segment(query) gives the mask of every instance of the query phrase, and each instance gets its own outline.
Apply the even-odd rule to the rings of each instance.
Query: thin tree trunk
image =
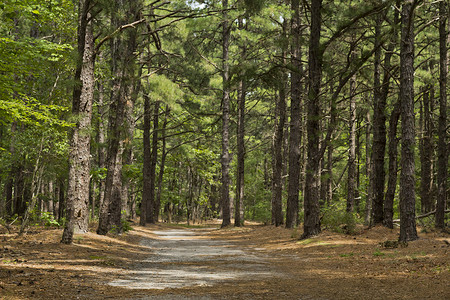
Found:
[[[327,180],[326,184],[327,188],[326,203],[326,205],[330,205],[332,201],[333,195],[332,181],[333,177],[333,146],[331,143],[328,145],[327,156]]]
[[[374,80],[374,96],[373,139],[372,163],[374,168],[372,174],[373,191],[372,202],[373,200],[372,211],[373,215],[372,220],[373,225],[378,224],[383,222],[384,187],[385,179],[385,170],[384,166],[386,139],[386,118],[385,114],[386,100],[381,93],[380,67],[381,65],[381,27],[383,18],[382,14],[377,15],[375,31],[375,43]]]
[[[356,168],[356,104],[356,75],[354,75],[350,81],[350,90],[349,123],[349,136],[348,140],[349,144],[348,157],[348,167],[347,190],[347,203],[346,212],[353,212],[355,203],[356,191],[356,175],[357,177]],[[355,56],[354,50],[351,55],[354,60]]]
[[[90,132],[94,86],[94,41],[90,16],[90,9],[89,5],[90,1],[84,0],[80,0],[79,5],[78,36],[78,51],[79,59],[75,75],[75,83],[73,94],[73,104],[72,111],[78,121],[72,133],[70,142],[69,165],[69,181],[67,194],[66,211],[66,225],[63,233],[61,242],[67,244],[72,243],[74,232],[87,232],[88,228],[88,212],[90,169]]]
[[[291,0],[292,17],[291,24],[291,34],[292,38],[291,53],[291,63],[294,70],[291,73],[291,96],[290,119],[289,146],[289,153],[288,190],[288,194],[286,212],[286,228],[292,228],[297,225],[298,219],[299,204],[300,176],[301,171],[300,162],[300,149],[302,132],[301,127],[302,122],[301,115],[302,83],[301,84],[302,74],[301,56],[300,45],[300,0]]]
[[[150,203],[153,204],[153,217],[147,214],[147,223],[154,223],[158,222],[160,207],[160,203],[156,202],[155,192],[156,182],[156,168],[158,153],[158,140],[159,122],[159,118],[160,102],[156,100],[155,105],[153,119],[152,147],[151,157],[150,184],[150,190],[151,188],[150,197]]]
[[[394,199],[397,186],[398,160],[398,148],[397,127],[400,115],[401,104],[399,100],[395,105],[390,117],[389,126],[389,137],[388,155],[389,159],[388,176],[388,180],[384,203],[384,225],[389,228],[393,228]]]
[[[282,207],[282,182],[283,160],[282,150],[284,125],[286,116],[286,104],[285,93],[281,87],[280,90],[276,107],[277,112],[276,127],[274,136],[273,141],[273,149],[274,153],[273,158],[273,169],[272,192],[272,221],[275,226],[279,226],[283,224]]]
[[[147,222],[147,215],[153,215],[153,205],[150,201],[150,197],[151,191],[150,187],[151,167],[151,150],[150,141],[151,119],[151,112],[150,99],[148,95],[144,92],[144,115],[143,138],[143,188],[141,206],[140,225],[145,226]]]
[[[129,90],[132,95],[130,99],[127,103],[126,108],[125,119],[126,119],[123,130],[126,130],[127,137],[124,141],[123,148],[124,146],[124,160],[123,165],[131,165],[134,159],[133,146],[133,137],[135,125],[133,114],[134,103],[137,97],[137,87],[133,88],[130,85]],[[122,208],[121,209],[123,216],[128,218],[130,215],[130,207],[129,205],[130,191],[131,178],[124,178],[123,181],[121,193],[121,204]],[[136,80],[139,82],[141,80]],[[135,84],[137,86],[140,84]]]
[[[422,138],[420,142],[421,177],[420,189],[421,207],[422,213],[426,213],[434,210],[433,203],[434,198],[432,196],[432,158],[434,149],[432,143],[433,132],[432,131],[432,118],[430,108],[430,102],[431,86],[427,86],[423,93],[422,99],[423,101],[423,125],[421,134]]]
[[[272,222],[275,226],[279,226],[283,224],[282,205],[282,200],[283,180],[282,176],[283,172],[283,165],[284,136],[284,132],[286,121],[286,87],[285,83],[288,79],[286,73],[282,70],[283,74],[282,79],[279,85],[278,91],[279,91],[276,103],[276,119],[275,130],[273,140],[273,169],[272,192]],[[283,37],[286,33],[286,21],[283,24]],[[286,57],[287,49],[282,49],[282,57]],[[286,63],[285,58],[282,63]]]
[[[450,33],[448,33],[450,20],[450,5],[445,1],[441,1],[439,5],[440,20],[439,21],[439,38],[440,60],[440,70],[439,87],[440,91],[439,104],[438,140],[437,150],[438,154],[437,177],[437,200],[435,220],[435,227],[443,229],[445,226],[445,209],[447,202],[447,188],[448,172],[447,168],[448,164],[448,150],[447,143],[448,138],[446,130],[447,128],[447,102],[448,58],[447,42],[450,42]]]
[[[222,155],[221,159],[222,173],[222,189],[221,193],[222,219],[223,219],[221,227],[225,227],[231,224],[231,220],[229,186],[230,181],[229,172],[230,157],[229,152],[229,130],[230,108],[229,65],[228,61],[229,55],[229,45],[231,25],[228,15],[228,0],[222,0],[223,17],[222,24],[222,47],[223,51],[222,56],[222,65],[223,94],[222,101]]]
[[[99,95],[98,102],[98,111],[99,119],[98,123],[97,140],[99,145],[98,150],[98,167],[101,169],[105,168],[105,155],[106,157],[105,150],[105,132],[106,128],[104,120],[105,116],[104,101],[104,91],[103,84],[101,81],[98,86],[99,92],[98,90]],[[99,199],[98,204],[100,209],[104,199],[105,180],[101,179],[98,186],[99,192]]]
[[[64,179],[61,178],[57,181],[59,181],[59,190],[58,201],[59,199],[58,206],[58,221],[60,224],[64,215],[64,211],[66,210],[65,195],[65,188]]]
[[[160,207],[160,203],[156,202],[155,192],[156,180],[156,168],[158,152],[158,138],[159,118],[160,102],[156,100],[153,115],[153,125],[152,142],[152,146],[150,170],[150,192],[149,203],[146,205],[153,205],[153,215],[147,215],[147,222],[152,224],[158,222]],[[149,210],[148,206],[147,208],[148,212]]]
[[[245,146],[244,142],[245,134],[245,108],[246,90],[245,83],[243,79],[241,79],[239,84],[238,103],[238,113],[237,136],[237,166],[236,189],[235,221],[234,226],[240,227],[243,223],[244,186],[245,158]],[[245,48],[244,50],[244,58],[245,56]]]
[[[31,200],[25,212],[19,232],[19,236],[24,233],[25,229],[28,225],[29,219],[33,211],[36,207],[36,205],[39,200],[39,191],[41,188],[44,167],[40,165],[41,155],[42,154],[44,138],[43,137],[40,143],[40,147],[33,171],[31,185]],[[37,212],[42,212],[39,208]]]
[[[400,53],[400,88],[401,110],[401,118],[402,130],[401,135],[402,139],[401,144],[401,165],[400,188],[400,241],[409,241],[418,239],[416,228],[415,213],[415,163],[414,159],[415,137],[414,108],[414,13],[416,2],[415,0],[408,0],[403,4],[401,13],[402,27],[402,33]]]
[[[168,117],[170,112],[170,108],[167,104],[165,108],[165,113],[162,127],[161,132],[161,140],[162,144],[161,155],[161,160],[158,178],[158,180],[156,198],[156,204],[157,202],[159,208],[161,206],[161,202],[162,186],[164,175],[165,167],[165,163],[167,155],[166,146],[166,129],[168,121]]]

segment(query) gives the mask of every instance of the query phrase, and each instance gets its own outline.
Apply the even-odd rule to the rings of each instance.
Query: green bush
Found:
[[[332,231],[347,234],[352,234],[356,233],[356,226],[359,220],[359,216],[355,213],[349,212],[346,211],[345,207],[341,207],[334,205],[323,210],[322,221],[322,225],[324,229],[328,229]]]
[[[48,212],[41,212],[39,218],[41,222],[42,223],[47,227],[61,227],[62,225],[57,219],[56,221],[52,213]]]

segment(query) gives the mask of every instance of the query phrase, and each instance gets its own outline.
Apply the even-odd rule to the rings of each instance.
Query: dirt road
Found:
[[[226,282],[230,283],[236,281],[256,281],[265,278],[272,278],[281,276],[272,270],[270,265],[263,256],[255,252],[251,253],[240,248],[230,242],[211,239],[204,235],[215,229],[190,230],[172,229],[152,231],[156,238],[142,240],[141,245],[148,247],[151,255],[146,259],[133,266],[136,270],[126,278],[112,281],[110,285],[124,287],[132,289],[160,289],[194,287],[209,287]]]
[[[387,248],[380,242],[398,239],[398,229],[393,230],[381,227],[363,228],[354,236],[325,231],[315,238],[300,241],[301,230],[289,230],[279,227],[250,225],[240,228],[217,229],[217,225],[213,228],[185,228],[175,225],[158,224],[144,227],[136,226],[128,234],[101,236],[92,232],[76,236],[72,245],[60,244],[62,229],[34,228],[18,239],[15,233],[0,232],[0,299],[16,300],[31,299],[126,299],[135,300],[186,299],[191,300],[228,299],[356,299],[360,300],[411,299],[450,299],[450,258],[449,235],[441,232],[421,233],[418,241],[410,242],[407,247]]]

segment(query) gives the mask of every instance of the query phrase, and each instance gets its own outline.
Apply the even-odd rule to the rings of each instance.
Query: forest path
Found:
[[[251,252],[228,241],[213,239],[207,235],[216,228],[207,229],[173,229],[153,230],[154,239],[142,239],[141,244],[149,248],[151,252],[148,258],[138,263],[135,267],[135,271],[126,278],[113,281],[109,285],[134,289],[173,289],[189,287],[203,287],[212,286],[226,282],[230,283],[234,281],[254,281],[281,276],[274,269],[263,254],[256,251]],[[200,297],[190,299],[209,299],[208,295]],[[146,299],[160,299],[158,295]]]

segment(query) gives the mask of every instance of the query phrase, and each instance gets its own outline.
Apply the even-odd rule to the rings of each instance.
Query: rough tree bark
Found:
[[[144,227],[147,222],[147,215],[153,215],[153,204],[149,204],[151,191],[150,185],[151,169],[151,149],[150,142],[151,120],[151,112],[150,99],[148,95],[144,91],[144,114],[143,137],[143,188],[141,206],[140,225]]]
[[[97,233],[103,235],[113,228],[117,233],[122,231],[121,215],[122,201],[122,169],[123,163],[122,156],[126,132],[122,128],[123,124],[126,120],[126,115],[127,107],[131,105],[135,75],[135,66],[134,62],[135,56],[137,32],[136,28],[132,27],[120,36],[113,36],[111,40],[112,72],[115,75],[112,87],[110,112],[108,128],[108,147],[106,163],[107,169],[104,200],[100,209],[99,222]],[[115,5],[117,5],[116,9],[124,14],[114,14],[112,17],[112,23],[115,28],[119,28],[124,25],[140,19],[140,5],[139,0],[132,1],[117,1]]]
[[[297,225],[298,220],[299,200],[300,178],[301,169],[300,164],[300,149],[302,132],[301,131],[301,116],[302,82],[301,84],[302,74],[301,56],[300,45],[300,0],[291,0],[292,15],[291,26],[291,33],[292,39],[291,44],[291,64],[294,71],[291,72],[291,96],[290,119],[289,147],[288,194],[286,212],[286,228],[292,228]]]
[[[238,97],[237,102],[238,108],[237,133],[237,159],[236,182],[236,190],[235,213],[235,219],[234,226],[240,227],[244,222],[243,218],[244,216],[244,197],[245,153],[245,115],[246,89],[245,71],[241,71],[238,89]],[[244,40],[244,43],[241,47],[242,60],[246,60],[246,45]],[[241,30],[245,29],[245,24],[242,18],[239,18],[239,29]]]
[[[382,223],[383,219],[384,184],[385,180],[385,172],[384,163],[386,139],[386,118],[385,114],[386,100],[381,93],[381,82],[380,78],[381,60],[381,34],[382,14],[379,14],[376,19],[375,34],[375,43],[374,80],[374,101],[373,134],[373,148],[372,155],[373,169],[372,176],[373,190],[372,202],[373,200],[372,211],[373,214],[372,219],[373,224]]]
[[[388,171],[388,180],[384,203],[384,225],[389,228],[393,228],[394,199],[397,186],[398,158],[398,148],[397,127],[400,115],[401,104],[399,100],[395,105],[393,110],[392,110],[389,122],[388,149],[389,164]]]
[[[78,55],[79,57],[75,74],[75,83],[73,94],[73,103],[72,112],[76,117],[76,125],[71,135],[70,141],[69,164],[69,176],[66,207],[66,224],[63,233],[61,242],[67,244],[72,243],[74,232],[87,232],[88,228],[88,214],[90,170],[90,133],[94,87],[94,40],[90,18],[90,0],[79,0],[79,6],[78,29]]]
[[[221,227],[225,227],[231,224],[230,200],[229,189],[229,183],[230,179],[229,172],[230,167],[229,140],[229,130],[230,108],[229,73],[229,66],[228,62],[229,54],[229,45],[231,25],[228,14],[228,0],[222,0],[222,14],[223,16],[222,25],[222,77],[223,82],[222,89],[223,87],[222,104],[222,147],[221,162],[222,176],[221,181],[222,185],[221,194],[222,220],[223,219]]]
[[[153,113],[153,124],[152,141],[152,145],[150,165],[150,173],[149,182],[145,182],[150,186],[150,193],[147,204],[147,212],[153,211],[153,214],[147,213],[147,223],[153,224],[157,222],[159,216],[160,204],[155,201],[156,172],[156,168],[158,152],[158,137],[159,119],[160,101],[155,101]]]
[[[235,217],[235,226],[240,227],[243,223],[243,214],[244,192],[244,182],[245,160],[245,145],[244,141],[245,133],[244,121],[245,117],[245,92],[246,94],[245,84],[243,79],[241,79],[239,84],[238,101],[238,113],[237,136],[237,166],[236,189],[236,194]]]
[[[383,221],[384,227],[393,228],[393,204],[395,192],[397,185],[397,148],[398,144],[397,133],[397,126],[400,115],[400,102],[397,101],[391,114],[389,122],[389,144],[388,153],[389,159],[388,176],[388,180],[386,192],[384,196]],[[384,71],[382,89],[382,94],[383,102],[386,103],[390,88],[390,82],[392,75],[392,73],[395,67],[391,64],[391,60],[394,53],[395,46],[398,45],[398,30],[397,28],[400,21],[400,15],[398,10],[395,10],[393,19],[392,34],[390,41],[385,53]],[[396,5],[400,7],[400,1],[397,0]]]
[[[350,89],[349,122],[349,132],[348,143],[349,147],[348,152],[348,167],[347,190],[347,203],[346,212],[353,212],[355,203],[356,193],[356,178],[357,174],[356,169],[356,127],[357,123],[356,106],[356,75],[353,75],[350,81]],[[352,51],[351,55],[352,59],[355,59],[355,51]]]
[[[323,54],[320,48],[321,25],[322,21],[321,14],[322,0],[312,0],[311,7],[311,26],[309,48],[309,57],[308,61],[309,69],[309,81],[307,111],[308,111],[307,120],[307,162],[305,183],[304,204],[305,213],[303,238],[305,238],[316,235],[321,232],[319,213],[319,192],[318,188],[320,160],[319,145],[318,141],[320,134],[319,126],[320,110],[320,89],[322,72]]]
[[[166,150],[166,130],[168,122],[168,118],[170,113],[170,110],[169,105],[166,105],[165,110],[163,124],[161,130],[161,141],[162,145],[161,150],[161,161],[159,171],[157,184],[156,199],[157,206],[160,207],[161,205],[161,201],[162,187],[164,175],[165,167],[165,163],[168,152]]]
[[[432,87],[429,85],[423,90],[422,101],[422,107],[420,115],[422,127],[421,128],[420,152],[421,172],[420,190],[421,208],[422,213],[426,213],[434,210],[434,206],[432,194],[432,174],[433,170],[432,158],[434,149],[432,139],[433,135],[432,124],[432,119],[430,105],[432,92],[431,91]]]
[[[439,11],[440,15],[439,24],[439,38],[440,60],[440,72],[439,85],[440,89],[439,106],[438,139],[438,143],[437,150],[438,154],[437,177],[437,200],[435,220],[435,224],[437,228],[445,228],[445,208],[447,201],[447,188],[448,172],[447,168],[448,164],[447,130],[447,96],[448,64],[448,52],[447,43],[450,39],[450,33],[448,33],[450,20],[449,14],[450,6],[447,1],[441,1],[439,5]]]
[[[282,205],[282,192],[283,184],[282,180],[283,162],[283,153],[282,155],[284,128],[284,124],[286,120],[286,97],[284,87],[279,88],[279,94],[277,98],[276,109],[276,120],[275,131],[273,139],[273,168],[272,191],[272,222],[275,226],[279,226],[283,224]]]
[[[401,14],[401,26],[400,69],[400,90],[401,112],[401,165],[400,188],[400,241],[409,241],[418,239],[416,228],[415,213],[415,163],[414,159],[415,137],[414,106],[414,12],[417,0],[408,0],[403,3]]]
[[[104,93],[105,95],[103,84],[102,82],[99,82],[98,87],[98,113],[99,117],[97,133],[97,141],[99,145],[98,150],[98,168],[105,168],[105,155],[106,157],[105,148],[105,135],[106,127],[104,119],[106,115],[104,104]],[[105,180],[103,179],[99,181],[98,189],[99,191],[99,197],[98,204],[100,208],[102,204],[104,197]]]
[[[372,173],[372,169],[371,140],[371,134],[370,136],[371,128],[371,115],[369,110],[366,115],[366,128],[365,143],[366,147],[365,152],[365,171],[367,180],[366,189],[367,190],[366,194],[365,213],[364,222],[367,226],[371,224],[372,211],[373,199],[372,201],[373,195],[372,190],[373,186],[372,181],[373,178]]]

